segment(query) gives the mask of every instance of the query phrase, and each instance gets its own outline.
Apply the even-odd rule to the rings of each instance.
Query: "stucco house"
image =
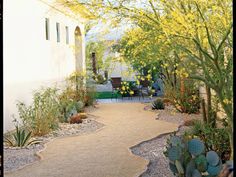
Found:
[[[24,102],[27,104],[32,101],[32,91],[38,89],[42,86],[48,86],[53,84],[62,82],[68,75],[75,71],[85,71],[85,32],[84,28],[86,21],[86,19],[79,15],[75,14],[66,7],[55,4],[55,1],[51,0],[3,0],[3,60],[4,96],[4,132],[10,130],[15,127],[12,122],[12,114],[17,115],[16,101],[19,100]]]

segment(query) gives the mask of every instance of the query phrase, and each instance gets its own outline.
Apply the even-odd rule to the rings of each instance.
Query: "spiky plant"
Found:
[[[27,132],[25,129],[21,130],[20,130],[18,125],[14,126],[16,127],[16,131],[12,136],[12,138],[9,138],[5,136],[4,138],[4,142],[8,144],[9,146],[16,147],[25,147],[30,145],[39,143],[41,141],[39,140],[31,140],[30,142],[31,137],[31,133],[33,132]]]

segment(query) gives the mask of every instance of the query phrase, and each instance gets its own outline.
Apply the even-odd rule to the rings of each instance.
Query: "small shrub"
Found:
[[[82,119],[80,115],[78,114],[74,115],[69,118],[69,123],[72,124],[77,124],[82,123]]]
[[[33,96],[33,102],[31,105],[27,106],[22,102],[18,102],[17,105],[18,110],[20,118],[23,122],[23,125],[29,129],[32,133],[33,135],[37,135],[39,136],[44,135],[57,128],[58,128],[58,125],[60,117],[61,117],[60,108],[57,92],[57,89],[53,88],[44,88],[40,90],[35,92]]]
[[[29,132],[24,129],[21,130],[17,124],[15,127],[17,132],[13,133],[12,137],[7,138],[9,137],[4,136],[4,142],[10,146],[15,147],[23,147],[28,146],[34,144],[36,144],[40,142],[39,140],[31,140],[30,142],[31,137],[31,133],[33,132]]]
[[[158,109],[156,110],[163,109],[165,108],[165,106],[162,99],[158,98],[152,103],[152,109]]]

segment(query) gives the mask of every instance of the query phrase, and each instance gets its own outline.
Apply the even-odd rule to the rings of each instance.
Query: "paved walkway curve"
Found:
[[[141,142],[155,137],[161,134],[175,131],[179,126],[176,124],[155,120],[155,113],[143,110],[144,105],[140,103],[113,103],[111,104],[99,104],[99,108],[92,112],[93,115],[98,117],[96,120],[106,125],[102,129],[93,133],[85,135],[72,137],[60,138],[54,140],[47,144],[47,148],[41,153],[43,159],[22,169],[5,174],[6,177],[135,177],[140,175],[146,168],[148,161],[131,153],[129,148]]]

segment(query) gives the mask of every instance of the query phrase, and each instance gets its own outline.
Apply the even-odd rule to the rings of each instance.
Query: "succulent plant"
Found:
[[[215,151],[213,151],[205,152],[205,147],[204,143],[200,140],[195,138],[190,140],[184,139],[182,137],[174,135],[174,136],[169,137],[171,138],[167,141],[167,151],[165,152],[166,158],[167,156],[170,161],[169,166],[174,175],[180,176],[193,177],[199,177],[206,176],[210,177],[217,176],[220,172],[222,168],[222,162],[221,160]]]
[[[199,170],[195,169],[194,171],[193,169],[192,177],[202,177],[202,175]]]
[[[193,139],[189,141],[188,144],[188,149],[191,154],[195,156],[198,155],[199,155],[204,152],[204,149],[205,147],[202,141],[198,139]]]
[[[165,107],[165,106],[162,99],[161,98],[157,98],[152,104],[152,109],[164,109]]]
[[[216,166],[214,166],[208,165],[207,171],[209,175],[215,176],[219,174],[222,168],[223,167],[221,162],[218,162],[220,163]]]
[[[196,163],[196,168],[201,172],[205,172],[207,169],[207,160],[205,156],[204,155],[200,155],[194,159],[195,165]]]
[[[215,151],[210,151],[208,152],[207,152],[206,156],[207,162],[210,163],[208,164],[212,166],[216,166],[219,162],[220,159],[218,155]]]
[[[182,148],[178,147],[172,146],[174,147],[169,148],[167,152],[168,154],[169,159],[172,161],[174,161],[180,159],[181,153],[181,149]]]
[[[170,142],[172,145],[173,146],[182,145],[182,142],[180,137],[176,136],[171,136],[170,138]]]

